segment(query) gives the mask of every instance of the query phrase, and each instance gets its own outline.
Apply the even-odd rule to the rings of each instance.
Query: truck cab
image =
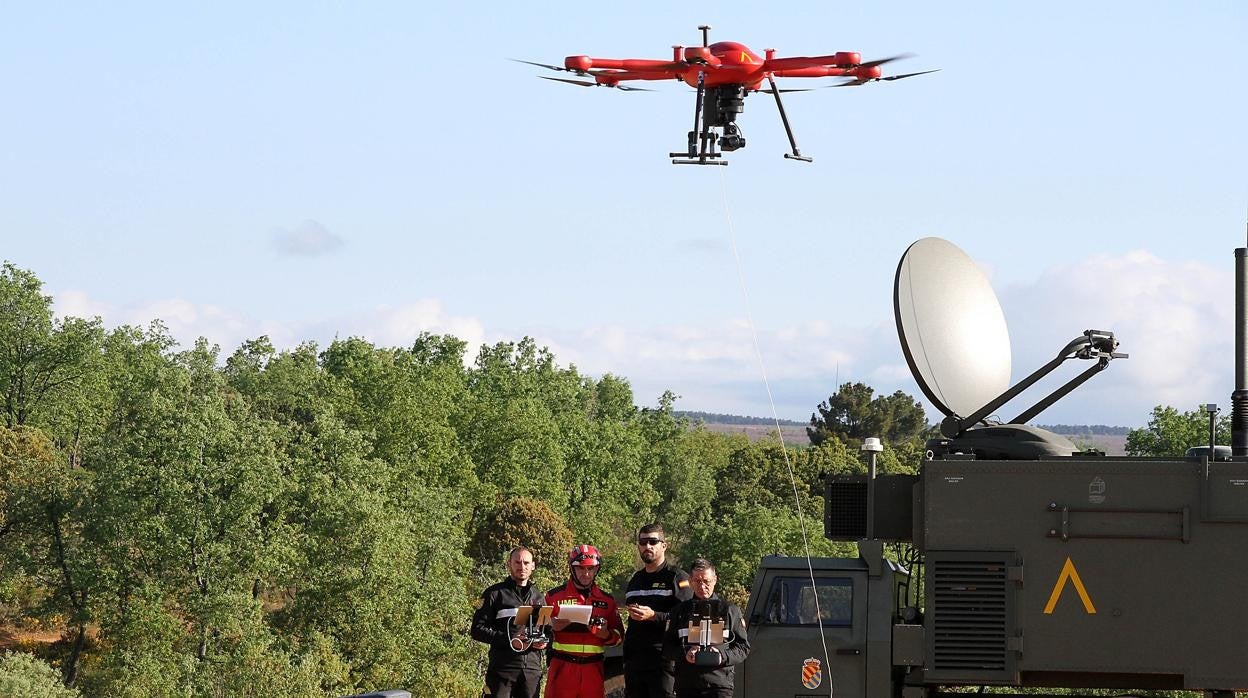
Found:
[[[840,695],[845,696],[889,695],[891,691],[891,632],[908,598],[909,572],[883,557],[880,543],[865,541],[857,558],[810,558],[769,556],[762,559],[745,614],[751,647],[747,661],[737,670],[735,698],[786,698]]]

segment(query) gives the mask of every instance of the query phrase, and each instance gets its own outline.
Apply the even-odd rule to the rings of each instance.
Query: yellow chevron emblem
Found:
[[[1052,614],[1057,603],[1068,581],[1073,584],[1087,614],[1096,614],[1096,610],[1072,561],[1068,556],[1043,612],[1045,614]]]

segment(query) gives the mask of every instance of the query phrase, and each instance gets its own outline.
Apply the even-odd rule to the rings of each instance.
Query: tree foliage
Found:
[[[888,396],[873,397],[874,389],[860,382],[842,384],[835,394],[819,404],[816,413],[812,414],[807,431],[808,437],[813,445],[819,445],[832,438],[854,445],[866,437],[878,437],[890,443],[899,444],[915,439],[929,427],[921,404],[900,390]]]
[[[1168,406],[1155,406],[1145,428],[1128,431],[1125,447],[1128,456],[1151,456],[1182,457],[1188,448],[1209,445],[1209,413],[1201,409],[1183,412]],[[1230,443],[1230,413],[1223,413],[1216,418],[1216,443],[1225,444]]]
[[[227,356],[203,340],[183,350],[161,324],[103,330],[98,320],[56,319],[35,275],[6,264],[0,276],[0,621],[62,630],[65,641],[39,647],[40,657],[2,660],[0,694],[24,691],[3,682],[16,675],[43,695],[94,696],[342,695],[397,686],[454,698],[479,696],[485,647],[467,637],[469,617],[483,587],[506,575],[503,553],[519,543],[535,550],[539,585],[566,580],[566,552],[573,543],[592,543],[606,555],[599,582],[618,591],[639,563],[633,535],[644,522],[664,523],[675,559],[707,556],[719,564],[724,591],[741,601],[762,554],[848,554],[821,537],[822,474],[862,471],[854,440],[865,434],[907,440],[923,426],[919,406],[901,393],[877,399],[862,385],[846,386],[826,404],[825,425],[840,431],[805,450],[708,431],[673,411],[677,397],[668,392],[641,408],[626,378],[585,376],[530,338],[480,347],[470,362],[464,341],[425,333],[407,347],[380,347],[357,337],[278,350],[266,336],[248,340]],[[881,454],[881,470],[900,473],[918,462],[915,447],[902,444]]]
[[[519,545],[527,546],[532,552],[538,569],[536,575],[542,587],[553,586],[566,574],[567,553],[574,544],[573,533],[563,518],[543,500],[524,497],[507,498],[484,517],[471,542],[470,552],[478,564],[485,568],[493,568],[506,561],[508,552]]]
[[[79,698],[81,694],[75,689],[64,686],[57,671],[45,662],[24,651],[0,655],[0,694],[9,698]]]

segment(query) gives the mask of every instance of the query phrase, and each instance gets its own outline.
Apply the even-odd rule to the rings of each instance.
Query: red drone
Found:
[[[745,139],[735,121],[742,111],[745,97],[751,92],[773,93],[791,148],[784,158],[810,162],[812,158],[800,155],[780,97],[781,92],[802,91],[776,88],[775,78],[844,77],[849,79],[834,86],[856,86],[876,81],[889,81],[935,72],[931,70],[884,77],[881,65],[908,56],[904,55],[863,62],[858,52],[841,52],[825,56],[776,58],[774,49],[766,49],[763,58],[741,43],[727,41],[708,44],[709,25],[702,25],[702,47],[673,46],[672,60],[591,58],[583,55],[566,57],[563,67],[527,61],[520,62],[557,71],[571,72],[588,80],[561,78],[544,78],[586,87],[604,86],[627,91],[646,91],[623,82],[676,79],[696,88],[694,127],[688,134],[688,151],[670,154],[673,164],[726,165],[719,151],[728,152],[745,147]],[[770,87],[761,88],[765,79]]]

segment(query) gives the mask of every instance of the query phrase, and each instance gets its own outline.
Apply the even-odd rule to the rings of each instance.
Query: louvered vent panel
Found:
[[[827,495],[825,503],[825,536],[833,540],[860,540],[866,536],[867,505],[867,485],[865,478],[856,477],[852,478],[837,478],[829,481],[826,489]]]
[[[1012,616],[1014,585],[1008,580],[1007,557],[993,553],[981,556],[973,553],[944,553],[929,556],[932,628],[930,666],[933,673],[943,679],[994,681],[1006,680],[1013,674],[1014,654],[1007,644],[1013,630]]]

